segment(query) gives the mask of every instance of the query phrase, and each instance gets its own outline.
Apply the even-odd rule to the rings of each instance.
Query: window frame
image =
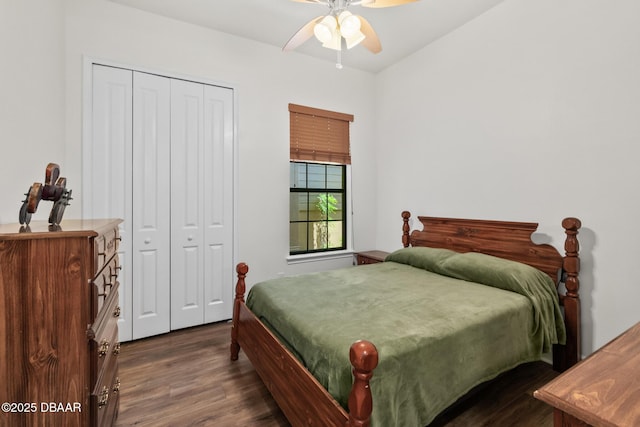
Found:
[[[296,194],[307,194],[306,209],[306,218],[302,219],[299,218],[293,219],[290,211],[289,225],[290,223],[290,236],[289,257],[295,257],[319,254],[333,253],[345,251],[351,246],[351,240],[348,235],[350,228],[348,218],[348,212],[350,204],[350,193],[348,186],[349,165],[331,163],[302,161],[290,160],[290,174],[292,173],[291,169],[295,163],[305,165],[305,187],[300,187],[292,186],[293,182],[290,181],[290,186],[289,191],[291,208],[291,195]],[[341,194],[342,198],[341,207],[341,216],[333,219],[325,218],[319,220],[315,219],[310,216],[312,203],[310,195],[315,193],[322,194]],[[310,249],[313,235],[310,232],[312,224],[322,222],[329,224],[332,222],[342,222],[340,229],[342,245],[340,246],[317,248]],[[291,224],[306,224],[306,242],[305,249],[292,251],[291,238]],[[324,187],[309,186],[310,182],[309,178],[310,174],[310,165],[320,165],[324,166]],[[328,185],[328,166],[337,167],[341,169],[341,181],[339,189]],[[328,233],[326,238],[329,239]]]

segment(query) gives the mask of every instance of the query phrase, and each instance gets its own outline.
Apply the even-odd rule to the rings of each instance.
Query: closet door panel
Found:
[[[233,249],[232,245],[233,237],[233,169],[234,165],[233,158],[233,93],[231,89],[205,85],[204,90],[204,158],[207,166],[204,170],[204,191],[206,195],[204,214],[205,219],[204,240],[207,247],[204,278],[205,322],[213,322],[230,318],[232,314],[232,286],[228,285],[233,282]]]
[[[170,330],[170,162],[170,79],[150,74],[134,72],[133,112],[134,127],[133,146],[133,164],[136,166],[133,171],[133,218],[132,225],[134,285],[133,296],[133,338],[135,339],[167,332]]]
[[[226,306],[230,304],[231,295],[231,288],[228,283],[225,265],[226,256],[225,252],[226,250],[224,245],[209,244],[207,248],[205,267],[205,299],[206,303],[205,310],[205,323],[214,322],[229,319],[228,310]]]
[[[172,80],[171,85],[172,100],[171,105],[171,247],[172,254],[171,323],[171,330],[197,325],[204,323],[204,296],[203,285],[204,271],[203,238],[204,200],[209,197],[204,190],[204,132],[203,85],[181,80]]]
[[[119,276],[119,305],[121,309],[118,322],[119,340],[124,342],[132,338],[132,302],[132,245],[131,241],[132,197],[132,101],[132,71],[119,68],[97,65],[91,67],[92,77],[91,100],[91,127],[90,142],[83,144],[83,218],[121,218],[125,221],[120,224],[120,232],[119,256],[122,272]]]
[[[171,329],[173,330],[191,326],[203,324],[202,302],[202,288],[199,284],[202,277],[202,254],[199,247],[193,246],[188,246],[183,248],[181,252],[175,255],[172,261],[173,265],[179,265],[181,268],[175,271],[172,278],[172,302],[174,309],[172,313]]]

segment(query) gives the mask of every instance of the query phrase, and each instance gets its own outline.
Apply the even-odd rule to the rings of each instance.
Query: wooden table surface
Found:
[[[638,323],[584,360],[556,378],[535,392],[535,397],[576,418],[594,426],[640,426],[640,323]]]

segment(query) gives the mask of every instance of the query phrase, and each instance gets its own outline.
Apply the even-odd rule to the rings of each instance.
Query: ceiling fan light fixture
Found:
[[[356,16],[345,10],[338,15],[338,22],[340,26],[340,31],[342,35],[346,39],[351,37],[355,35],[360,32],[361,23],[360,19]]]
[[[283,47],[283,51],[291,51],[314,36],[321,42],[323,47],[338,51],[338,64],[341,68],[340,56],[343,45],[348,49],[360,44],[372,53],[377,55],[382,49],[379,38],[369,22],[364,17],[353,14],[347,11],[348,7],[357,5],[369,8],[385,8],[403,5],[414,2],[419,0],[292,0],[304,3],[321,4],[329,7],[329,13],[312,19],[302,26],[287,42]]]
[[[326,15],[320,22],[315,25],[313,30],[315,36],[320,42],[325,43],[329,43],[334,37],[337,32],[337,23],[336,18],[330,15]]]
[[[344,36],[346,43],[346,45],[347,49],[351,49],[353,47],[357,45],[365,39],[366,37],[362,32],[358,31],[358,32],[349,37]]]
[[[334,31],[330,40],[326,42],[323,42],[322,46],[326,48],[332,49],[334,50],[341,51],[342,47],[342,38],[338,30],[334,30]]]

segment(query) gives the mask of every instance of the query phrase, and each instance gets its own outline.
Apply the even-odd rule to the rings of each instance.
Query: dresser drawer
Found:
[[[112,426],[118,410],[119,402],[120,381],[118,371],[118,367],[116,358],[111,358],[103,373],[104,374],[95,385],[90,397],[90,402],[93,421],[92,425],[99,426]]]
[[[116,280],[105,302],[95,317],[92,328],[97,334],[100,329],[105,327],[106,322],[115,320],[116,323],[120,316],[119,295],[118,288],[119,290],[119,282]]]
[[[96,237],[94,241],[94,253],[96,258],[95,269],[95,273],[99,272],[118,250],[120,238],[119,235],[119,230],[117,227],[110,230],[110,231]]]
[[[108,302],[104,307],[103,311],[99,313],[98,317],[89,330],[90,346],[90,355],[93,375],[92,382],[99,381],[100,377],[104,375],[105,366],[109,366],[113,360],[117,360],[119,354],[120,348],[118,333],[118,320],[119,316],[118,299],[117,291],[110,295]]]
[[[92,281],[93,287],[92,291],[94,294],[93,298],[95,307],[94,308],[93,316],[96,317],[111,294],[115,290],[117,283],[117,278],[120,267],[119,262],[119,258],[117,254],[115,254],[98,274],[94,278]]]

